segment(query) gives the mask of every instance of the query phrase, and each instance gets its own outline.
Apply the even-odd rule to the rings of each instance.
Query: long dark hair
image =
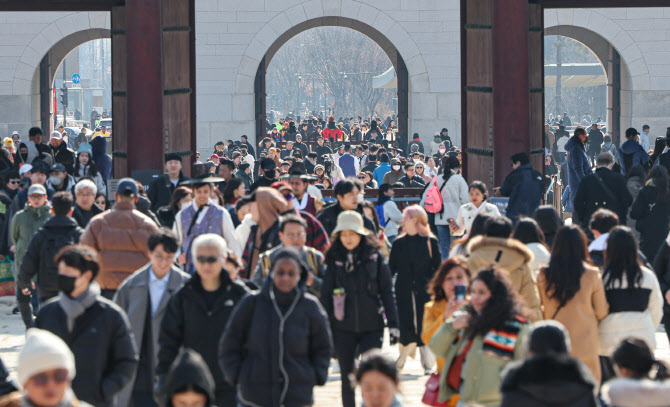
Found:
[[[461,167],[460,161],[455,157],[447,156],[449,157],[443,157],[442,164],[442,176],[446,184],[453,174],[451,170]]]
[[[185,197],[192,194],[192,190],[190,188],[183,186],[178,186],[175,190],[172,195],[169,205],[169,207],[175,214],[181,210],[179,205],[180,201]]]
[[[663,165],[658,165],[653,167],[649,176],[649,180],[652,181],[655,188],[657,192],[657,197],[656,202],[661,203],[668,203],[670,200],[670,178],[667,170]]]
[[[475,281],[479,281],[485,284],[491,293],[491,295],[481,313],[477,314],[471,306],[467,309],[473,317],[466,332],[469,338],[473,338],[478,335],[484,336],[493,329],[500,329],[508,322],[514,319],[521,314],[521,306],[518,298],[507,276],[499,270],[487,269],[478,272],[470,284],[470,291]]]
[[[630,337],[625,339],[618,345],[613,354],[612,359],[617,366],[630,369],[636,379],[640,379],[647,378],[652,368],[657,365],[657,372],[654,379],[658,381],[664,380],[670,377],[670,372],[667,366],[663,362],[656,360],[651,350],[644,340]]]
[[[440,301],[446,298],[446,294],[442,287],[445,279],[452,269],[459,267],[463,269],[468,277],[468,279],[471,279],[471,274],[468,265],[464,257],[458,256],[454,256],[454,257],[444,260],[431,280],[428,284],[427,292],[433,296],[434,301]]]
[[[587,248],[587,240],[585,234],[578,226],[570,225],[560,228],[555,238],[549,265],[543,270],[547,281],[546,291],[550,298],[557,299],[561,305],[565,305],[579,291],[581,278],[586,269],[584,263],[590,263],[590,259]]]
[[[84,176],[89,176],[92,178],[96,177],[99,171],[97,164],[93,160],[92,154],[86,152],[89,156],[89,161],[87,165],[88,167],[88,174],[84,174]],[[74,173],[77,177],[79,174],[81,164],[79,160],[79,155],[82,153],[78,153],[75,160]]]
[[[372,257],[373,255],[378,254],[379,246],[373,233],[370,233],[366,236],[361,236],[361,240],[358,246],[353,251],[354,262],[366,260]],[[336,233],[331,236],[331,245],[325,253],[325,259],[327,264],[336,261],[342,261],[346,260],[348,251],[342,243],[339,237],[339,233]]]
[[[363,208],[369,208],[371,211],[372,216],[371,219],[373,222],[377,231],[380,231],[380,225],[378,215],[376,211],[375,206],[371,201],[362,201],[361,204]]]
[[[225,204],[232,204],[234,199],[234,192],[243,182],[241,178],[237,177],[234,177],[227,181],[223,191],[223,200]]]
[[[526,217],[518,220],[517,224],[515,225],[512,237],[513,238],[518,240],[525,244],[532,243],[539,243],[546,246],[544,234],[535,220],[531,218]]]
[[[391,197],[387,196],[386,193],[391,190],[392,190],[392,186],[388,184],[381,184],[383,185],[379,186],[377,204],[378,206],[383,204],[391,199]]]
[[[533,217],[542,231],[547,245],[550,249],[553,245],[554,238],[557,232],[563,224],[561,219],[555,208],[550,205],[542,205],[534,212]]]
[[[605,254],[605,265],[603,269],[603,280],[605,288],[615,288],[616,285],[621,284],[622,280],[626,278],[628,288],[638,287],[641,280],[642,274],[638,252],[638,247],[635,236],[630,228],[623,226],[618,226],[611,229],[607,244],[607,248]]]

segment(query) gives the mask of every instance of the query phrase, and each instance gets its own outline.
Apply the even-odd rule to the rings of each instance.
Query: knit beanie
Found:
[[[66,369],[69,374],[69,379],[72,380],[75,376],[75,363],[73,354],[65,342],[59,337],[48,331],[35,328],[31,328],[27,332],[26,342],[19,354],[18,359],[18,380],[23,387],[30,378],[39,373],[54,369]]]

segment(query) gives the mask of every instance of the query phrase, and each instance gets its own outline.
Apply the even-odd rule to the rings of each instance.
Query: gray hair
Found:
[[[199,236],[195,238],[192,244],[191,249],[191,254],[192,258],[195,258],[199,249],[202,248],[215,248],[219,253],[222,257],[226,258],[228,251],[227,244],[224,238],[219,235],[211,233],[207,233]]]
[[[88,179],[83,179],[76,184],[74,189],[75,195],[78,195],[82,190],[87,188],[91,190],[95,196],[97,193],[97,188],[94,182]]]

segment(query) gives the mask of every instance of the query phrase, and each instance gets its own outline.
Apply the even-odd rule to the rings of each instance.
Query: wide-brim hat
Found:
[[[207,176],[209,174],[204,174],[204,176],[183,181],[178,185],[183,186],[200,186],[208,184],[212,184],[220,182],[225,181],[225,179],[219,177]]]
[[[337,224],[335,228],[332,233],[338,233],[345,230],[351,230],[361,235],[367,236],[371,232],[365,228],[362,215],[355,211],[348,210],[340,213],[337,218]]]

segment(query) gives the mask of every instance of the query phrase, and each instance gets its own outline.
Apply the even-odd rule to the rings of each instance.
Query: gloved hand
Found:
[[[400,330],[397,328],[389,328],[390,345],[395,345],[399,342],[400,336]]]

